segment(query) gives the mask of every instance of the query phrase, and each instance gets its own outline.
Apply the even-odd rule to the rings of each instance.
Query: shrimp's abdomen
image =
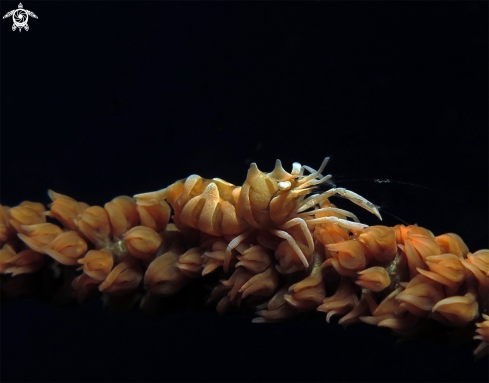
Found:
[[[239,195],[241,188],[219,179],[206,179],[196,175],[192,175],[184,179],[178,181],[164,189],[156,192],[144,194],[144,198],[161,201],[165,200],[170,204],[174,211],[173,219],[177,227],[180,229],[187,227],[193,228],[214,236],[231,235],[243,233],[248,227],[247,223],[237,214],[236,209],[237,196]]]

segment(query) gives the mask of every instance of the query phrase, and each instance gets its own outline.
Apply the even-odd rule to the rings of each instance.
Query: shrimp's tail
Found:
[[[168,191],[168,187],[157,191],[138,194],[134,196],[136,199],[138,205],[141,206],[152,206],[158,204],[163,201],[167,198]]]

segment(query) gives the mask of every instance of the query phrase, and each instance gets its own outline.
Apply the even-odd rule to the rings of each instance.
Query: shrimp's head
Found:
[[[284,170],[280,160],[277,160],[273,171],[269,173],[261,172],[254,162],[250,166],[247,177],[241,189],[237,206],[238,213],[250,226],[261,229],[269,229],[276,228],[294,217],[297,213],[301,203],[308,194],[319,184],[328,180],[331,176],[323,177],[320,173],[324,168],[329,158],[326,158],[318,171],[295,162],[290,173]],[[304,170],[308,170],[312,174],[304,175]]]

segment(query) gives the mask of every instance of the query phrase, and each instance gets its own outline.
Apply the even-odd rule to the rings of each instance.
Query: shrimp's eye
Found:
[[[289,190],[291,187],[291,182],[289,181],[281,181],[283,182],[278,182],[278,188],[281,190]]]
[[[294,161],[292,170],[291,175],[295,176],[300,175],[302,175],[302,165],[299,163]]]

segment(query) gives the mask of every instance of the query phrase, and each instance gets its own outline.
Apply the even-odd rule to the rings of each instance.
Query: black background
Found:
[[[289,170],[294,160],[317,168],[325,156],[332,156],[328,169],[338,186],[349,188],[383,207],[384,224],[395,225],[402,220],[429,228],[436,234],[458,232],[472,250],[488,247],[488,145],[487,102],[488,9],[486,2],[90,2],[29,2],[22,3],[40,19],[29,18],[30,31],[11,31],[12,18],[1,20],[1,204],[12,206],[28,199],[48,204],[47,188],[99,206],[116,196],[156,190],[194,173],[207,178],[219,177],[236,184],[243,183],[250,162],[256,162],[262,171],[270,171],[278,157]],[[1,380],[50,381],[245,380],[354,381],[483,381],[488,379],[488,359],[474,363],[472,352],[477,343],[455,346],[420,341],[398,345],[388,331],[364,325],[342,328],[314,316],[276,325],[253,325],[249,314],[220,316],[211,310],[179,308],[153,320],[135,310],[121,317],[105,313],[99,300],[74,308],[60,308],[33,298],[1,304]],[[376,224],[376,218],[337,198],[334,203],[356,212],[365,223]],[[17,7],[17,2],[1,2],[1,15]],[[375,183],[375,178],[402,183]]]

